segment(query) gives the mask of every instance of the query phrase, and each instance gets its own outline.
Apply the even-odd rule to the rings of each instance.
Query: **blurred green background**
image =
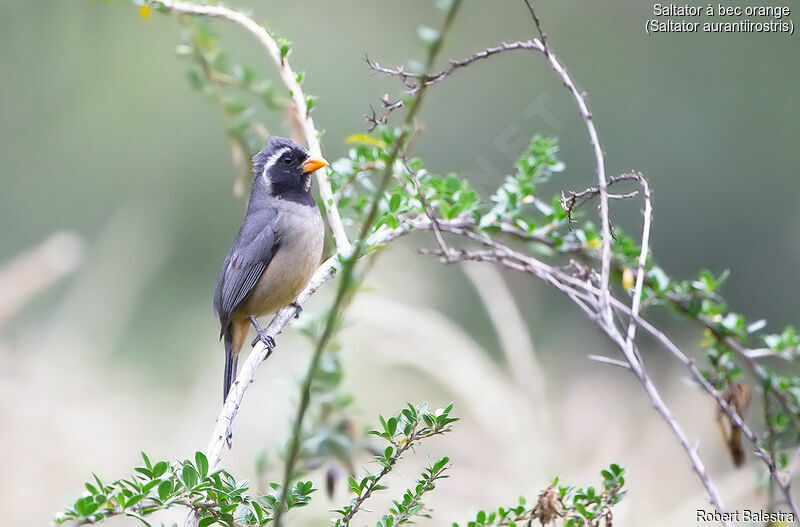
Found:
[[[21,501],[32,505],[16,523],[39,524],[80,491],[80,484],[91,470],[111,477],[131,466],[139,449],[151,449],[165,457],[179,457],[203,446],[218,408],[222,355],[210,302],[218,268],[242,217],[243,202],[231,194],[234,173],[219,109],[185,82],[187,62],[174,54],[180,28],[173,18],[155,13],[146,21],[126,2],[0,1],[0,63],[4,69],[0,99],[0,226],[0,261],[8,261],[60,230],[74,231],[85,243],[86,255],[77,272],[50,289],[0,329],[0,414],[9,426],[0,435],[2,449],[15,457],[0,485],[0,510]],[[540,13],[552,46],[589,99],[612,174],[636,168],[648,176],[654,191],[653,254],[671,276],[685,279],[702,267],[733,272],[723,290],[732,307],[752,318],[766,318],[774,330],[798,319],[798,179],[800,40],[789,35],[644,34],[652,6],[644,2],[541,1]],[[591,484],[601,466],[614,460],[630,467],[632,495],[622,509],[630,525],[651,517],[653,510],[691,510],[706,503],[700,486],[630,378],[586,361],[585,354],[611,349],[589,323],[555,293],[523,277],[504,275],[522,312],[541,366],[544,400],[521,399],[537,416],[546,400],[552,427],[517,428],[513,443],[532,457],[465,469],[445,496],[432,502],[446,513],[439,523],[464,520],[469,510],[540,489],[558,472]],[[432,240],[416,238],[386,252],[370,282],[371,290],[351,320],[348,378],[367,424],[378,411],[388,413],[405,400],[459,401],[452,391],[407,363],[400,369],[387,350],[429,346],[455,360],[453,379],[459,378],[459,337],[475,344],[479,364],[506,376],[501,331],[493,326],[469,275],[413,254]],[[566,168],[543,192],[583,188],[594,181],[593,156],[572,99],[539,55],[513,51],[458,73],[430,93],[420,116],[426,128],[415,149],[434,172],[460,171],[486,194],[495,188],[533,132],[558,135]],[[384,92],[397,94],[401,84],[369,73],[363,55],[389,66],[421,56],[415,29],[420,22],[436,26],[439,14],[430,2],[299,2],[237,2],[293,42],[292,66],[306,73],[305,90],[320,97],[314,114],[328,160],[344,154],[346,136],[365,130],[364,115]],[[278,354],[258,377],[263,386],[244,407],[239,444],[225,461],[246,476],[258,448],[271,447],[285,426],[309,349],[289,329]],[[655,354],[652,358],[692,437],[698,437],[734,505],[759,499],[755,470],[732,473],[713,424],[713,406],[684,385],[669,364]],[[442,56],[459,58],[497,42],[531,38],[533,29],[522,2],[469,2],[464,5]],[[379,352],[365,342],[367,334],[382,342],[390,330],[369,323],[370,306],[387,307],[386,301],[447,319],[440,344],[410,339],[401,331]],[[211,22],[232,57],[274,78],[273,65],[251,37],[222,21]],[[482,410],[466,407],[466,429],[441,442],[470,460],[494,439],[478,417]],[[582,399],[603,397],[609,402],[604,424],[584,421]],[[639,204],[624,204],[613,217],[633,231],[639,219]],[[485,404],[501,407],[510,401],[480,384],[466,387],[467,392],[486,389]],[[15,474],[35,482],[28,495],[9,483]],[[478,492],[477,475],[508,483]],[[263,114],[272,131],[285,133],[280,116]],[[676,335],[695,350],[698,332]],[[472,427],[488,436],[476,445]],[[325,301],[314,299],[308,309],[321,310]],[[685,328],[664,316],[668,328]],[[656,498],[655,489],[674,492]]]

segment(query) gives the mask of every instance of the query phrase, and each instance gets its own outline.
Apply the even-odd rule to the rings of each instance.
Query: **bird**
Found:
[[[225,359],[223,390],[223,403],[226,399],[237,374],[238,355],[247,337],[251,323],[255,327],[257,336],[252,345],[260,340],[271,349],[275,346],[274,340],[259,326],[256,318],[274,312],[294,302],[297,296],[308,283],[321,260],[325,231],[320,211],[311,193],[311,174],[329,163],[323,158],[310,156],[306,149],[287,138],[272,136],[264,148],[252,158],[254,176],[246,213],[239,230],[219,272],[212,305],[220,323],[220,339],[224,341]]]

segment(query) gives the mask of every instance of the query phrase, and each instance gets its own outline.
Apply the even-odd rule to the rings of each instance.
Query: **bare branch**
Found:
[[[601,191],[596,187],[589,187],[581,191],[577,192],[573,191],[569,191],[567,196],[562,190],[560,201],[562,208],[567,212],[570,223],[574,223],[573,215],[575,211],[590,199],[599,195]],[[637,180],[635,174],[623,174],[617,177],[613,176],[609,178],[608,187],[622,181]],[[629,193],[619,194],[608,194],[609,199],[627,199],[632,198],[639,194],[637,190]]]
[[[406,72],[402,65],[394,69],[382,67],[379,63],[371,60],[368,55],[365,55],[364,59],[369,69],[379,73],[383,73],[392,76],[399,77],[409,89],[415,89],[420,85],[413,80],[419,79],[419,75],[412,73]]]
[[[634,177],[642,187],[644,196],[643,226],[642,229],[640,253],[637,261],[638,266],[631,306],[631,313],[627,330],[626,341],[626,346],[631,346],[635,338],[636,329],[640,306],[642,293],[646,271],[646,263],[649,250],[649,244],[652,216],[651,194],[649,186],[645,178],[639,173],[632,173],[629,175]]]
[[[373,107],[370,106],[370,114],[366,115],[365,117],[368,124],[368,131],[372,132],[376,127],[382,124],[387,124],[388,119],[392,112],[404,106],[404,103],[402,99],[392,102],[389,98],[389,94],[385,94],[378,100],[380,100],[384,109],[384,112],[379,118]]]
[[[425,196],[416,172],[410,166],[406,157],[402,157],[401,160],[411,177],[417,191],[417,193],[426,215],[431,223],[435,237],[443,253],[443,262],[449,262],[451,251],[442,236],[438,221],[433,213],[429,203]]]
[[[527,7],[533,19],[535,25],[537,29],[543,46],[546,54],[550,53],[548,43],[546,39],[546,35],[542,29],[541,22],[533,7],[532,0],[524,0]]]
[[[628,363],[620,360],[609,357],[598,355],[591,354],[587,356],[588,359],[596,362],[610,365],[618,367],[623,369],[630,370],[630,367]]]
[[[516,50],[534,50],[544,52],[544,48],[539,43],[532,40],[507,43],[502,41],[498,46],[485,48],[464,59],[458,60],[451,60],[448,68],[427,77],[425,81],[426,86],[440,82],[457,70],[465,67],[479,60],[484,59],[502,52]],[[408,72],[401,66],[394,68],[387,68],[365,57],[368,67],[373,71],[400,78],[411,94],[419,90],[422,84],[420,75]]]

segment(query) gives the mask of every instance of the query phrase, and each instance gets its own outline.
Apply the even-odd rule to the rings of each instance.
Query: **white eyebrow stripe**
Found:
[[[266,173],[278,160],[283,154],[292,149],[289,147],[285,147],[280,150],[268,158],[267,162],[265,163],[264,168],[262,172],[262,177],[265,181],[265,182],[269,183]]]

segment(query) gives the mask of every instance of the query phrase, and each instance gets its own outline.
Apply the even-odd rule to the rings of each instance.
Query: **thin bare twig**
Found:
[[[527,7],[533,19],[535,25],[537,29],[546,54],[549,54],[549,48],[545,33],[542,28],[541,22],[538,16],[533,7],[532,0],[524,0]]]
[[[424,85],[428,86],[440,82],[457,70],[470,65],[475,62],[506,51],[521,50],[540,50],[538,44],[531,40],[526,41],[518,41],[509,43],[503,42],[496,46],[486,48],[466,58],[459,60],[451,60],[448,68],[426,77]],[[366,56],[365,60],[369,68],[376,72],[400,78],[411,94],[419,90],[422,84],[421,76],[407,71],[401,66],[394,68],[387,68],[371,60]]]
[[[540,52],[548,59],[552,68],[559,76],[576,101],[579,112],[585,123],[595,157],[599,192],[602,240],[601,257],[601,293],[600,314],[613,324],[613,316],[609,305],[609,293],[612,233],[609,220],[608,195],[604,156],[595,125],[584,96],[578,89],[547,43],[541,24],[531,2],[525,0],[525,3],[532,15],[540,38],[508,44],[503,44],[496,48],[487,48],[462,61],[451,62],[451,67],[436,75],[423,77],[407,72],[401,67],[393,69],[383,67],[366,57],[367,64],[372,70],[401,78],[405,85],[412,92],[431,81],[435,82],[447,76],[456,68],[465,66],[479,59],[488,57],[502,51],[516,49],[527,49]]]
[[[445,241],[441,233],[438,220],[437,220],[425,195],[418,178],[417,172],[412,169],[409,164],[407,159],[404,155],[401,160],[406,169],[409,173],[417,191],[417,193],[426,215],[431,223],[435,237],[443,253],[443,261],[449,261],[451,250]]]
[[[532,50],[545,52],[545,48],[537,41],[531,40],[510,42],[502,42],[498,45],[487,47],[474,53],[468,57],[459,60],[451,59],[449,67],[428,76],[425,81],[426,86],[438,83],[458,70],[466,67],[477,61],[485,59],[503,52],[518,50]],[[400,78],[411,94],[420,89],[422,83],[420,75],[406,71],[404,67],[387,68],[372,60],[366,55],[365,60],[369,68],[376,72]]]
[[[630,174],[639,182],[643,190],[644,198],[643,225],[641,239],[641,246],[637,264],[638,266],[631,305],[631,313],[627,329],[626,342],[626,346],[631,346],[634,341],[641,302],[642,293],[646,272],[646,263],[649,251],[649,242],[652,218],[652,209],[650,188],[646,180],[640,172]]]
[[[508,44],[504,43],[495,48],[487,48],[462,61],[451,61],[451,67],[437,74],[421,78],[417,75],[406,71],[401,67],[393,69],[383,67],[365,57],[368,66],[375,71],[400,78],[409,90],[413,92],[430,83],[436,82],[449,75],[455,69],[469,65],[475,61],[507,50],[526,49],[537,51],[545,55],[553,70],[557,73],[576,101],[580,114],[585,123],[595,157],[600,199],[601,232],[603,236],[601,254],[601,292],[600,313],[613,324],[613,316],[608,303],[610,294],[608,290],[610,272],[612,235],[609,220],[607,180],[605,172],[604,154],[601,147],[592,115],[584,97],[551,50],[548,44],[539,19],[530,1],[524,1],[532,15],[540,38]]]
[[[589,187],[579,192],[569,191],[568,195],[562,190],[560,201],[561,206],[567,213],[569,222],[574,223],[573,215],[576,209],[580,207],[587,201],[601,193],[598,187]],[[609,178],[608,187],[622,181],[628,181],[638,179],[632,174],[623,174],[619,176],[612,176]],[[639,194],[637,190],[632,192],[621,194],[608,194],[609,199],[627,199],[632,198]]]
[[[390,100],[388,94],[385,94],[379,99],[384,109],[383,113],[379,118],[373,107],[370,105],[370,114],[366,115],[365,118],[368,124],[368,131],[372,132],[378,126],[382,124],[386,124],[392,112],[404,106],[404,101],[400,99],[394,102]]]
[[[391,76],[399,77],[409,89],[415,89],[420,85],[414,81],[420,77],[418,74],[406,72],[402,65],[394,69],[383,67],[377,62],[371,60],[368,55],[365,54],[364,59],[369,69],[373,71]]]
[[[587,356],[588,359],[596,362],[610,365],[618,367],[623,369],[630,370],[630,366],[627,362],[616,359],[610,357],[599,355],[591,354]]]

